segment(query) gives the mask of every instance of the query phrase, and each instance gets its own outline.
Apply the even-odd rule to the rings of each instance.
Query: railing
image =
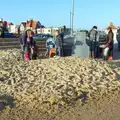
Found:
[[[19,42],[18,38],[0,38],[0,50],[4,50],[13,49],[20,49],[20,40]],[[44,54],[46,52],[46,48],[45,43],[46,43],[46,39],[35,39],[38,47],[38,50],[39,54]]]
[[[19,42],[18,38],[0,38],[0,50],[16,49],[20,49],[20,40]],[[65,39],[64,44],[64,56],[70,56],[71,54],[73,43],[73,37],[72,39],[68,38],[69,39]],[[46,42],[46,39],[35,39],[38,47],[38,54],[43,54],[41,55],[45,54],[46,50],[46,45],[45,47]]]

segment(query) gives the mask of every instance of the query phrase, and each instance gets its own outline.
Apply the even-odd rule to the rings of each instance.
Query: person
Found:
[[[51,49],[55,48],[55,45],[54,40],[52,36],[49,36],[47,40],[46,41],[46,50],[47,48],[45,55],[45,56],[49,56],[50,52]]]
[[[0,38],[2,35],[2,28],[0,26]]]
[[[98,41],[97,43],[98,39],[98,35],[97,26],[93,26],[93,28],[89,31],[88,35],[89,41],[89,57],[92,58],[96,58],[97,56],[97,51],[98,43],[97,45]]]
[[[56,54],[61,57],[65,56],[64,55],[63,46],[64,38],[63,40],[64,35],[62,33],[61,35],[58,29],[56,32],[56,42],[55,40],[56,48]]]
[[[24,33],[19,37],[21,48],[22,55],[23,59],[30,60],[31,59],[35,59],[36,45],[36,43],[33,39],[33,35],[34,33],[30,30],[26,30],[28,31],[24,31],[26,32]]]
[[[118,45],[118,49],[120,52],[120,27],[118,27],[117,32],[116,39],[117,37]]]
[[[2,26],[0,26],[0,38],[4,38],[4,31]]]
[[[25,45],[27,37],[27,31],[26,31],[20,35],[19,39],[21,48],[22,57],[24,60],[24,57]]]
[[[105,31],[100,31],[99,34],[99,43],[98,41],[99,45],[99,56],[100,58],[104,58],[104,54],[103,54],[106,47],[106,41],[107,33],[106,35]]]
[[[114,43],[113,39],[114,35],[111,27],[108,28],[107,40],[106,47],[109,47],[109,53],[108,57],[109,55],[109,60],[112,60],[113,58],[113,51]]]

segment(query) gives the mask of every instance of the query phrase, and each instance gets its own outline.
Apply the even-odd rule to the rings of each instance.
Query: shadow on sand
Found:
[[[15,106],[14,100],[12,96],[4,95],[2,96],[0,96],[0,110],[2,110],[7,106],[11,107],[9,108],[14,108]]]

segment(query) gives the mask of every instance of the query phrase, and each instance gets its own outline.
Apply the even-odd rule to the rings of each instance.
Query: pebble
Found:
[[[30,61],[28,63],[22,60],[21,55],[19,50],[9,50],[5,51],[0,51],[0,90],[0,95],[2,95],[4,90],[4,93],[11,93],[16,101],[17,105],[24,104],[25,100],[28,104],[34,102],[34,99],[30,99],[32,95],[32,98],[36,98],[38,103],[49,102],[51,105],[55,103],[56,104],[61,104],[65,105],[77,102],[79,96],[81,96],[87,93],[90,93],[85,95],[89,98],[91,95],[93,91],[93,95],[98,89],[101,92],[100,95],[103,94],[104,91],[111,90],[115,89],[116,87],[120,87],[120,83],[119,76],[116,81],[116,76],[120,75],[120,69],[116,67],[114,69],[109,66],[109,64],[103,65],[105,64],[101,61],[97,60],[90,60],[86,58],[74,57],[58,58],[60,59],[53,58],[40,60]],[[5,107],[2,104],[1,102],[1,107]],[[4,82],[7,81],[8,79],[8,82]],[[5,80],[2,79],[4,78]]]

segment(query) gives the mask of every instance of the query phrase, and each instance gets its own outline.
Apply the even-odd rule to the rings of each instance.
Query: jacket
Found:
[[[92,41],[98,41],[98,33],[96,29],[94,29],[90,30],[90,32],[88,34],[89,40]]]
[[[64,35],[59,34],[56,38],[56,39],[55,43],[57,48],[59,47],[63,47],[63,41],[64,43],[63,36]]]
[[[107,37],[107,44],[109,44],[110,49],[113,49],[113,45],[114,43],[113,39],[114,35],[112,31],[109,31]]]
[[[46,42],[46,48],[54,48],[55,46],[55,44],[53,38],[48,38]]]
[[[4,38],[4,32],[3,27],[0,27],[0,37],[3,38]]]
[[[117,31],[117,37],[116,35],[117,41],[119,41],[120,43],[120,29],[118,30]]]
[[[31,39],[29,43],[27,40],[27,37],[25,33],[23,34],[19,37],[20,43],[23,47],[33,47],[31,46],[35,47],[36,46],[36,42],[37,41],[33,40],[33,38],[29,38]]]
[[[19,38],[20,44],[24,46],[25,46],[27,42],[27,37],[25,33],[23,33]]]

